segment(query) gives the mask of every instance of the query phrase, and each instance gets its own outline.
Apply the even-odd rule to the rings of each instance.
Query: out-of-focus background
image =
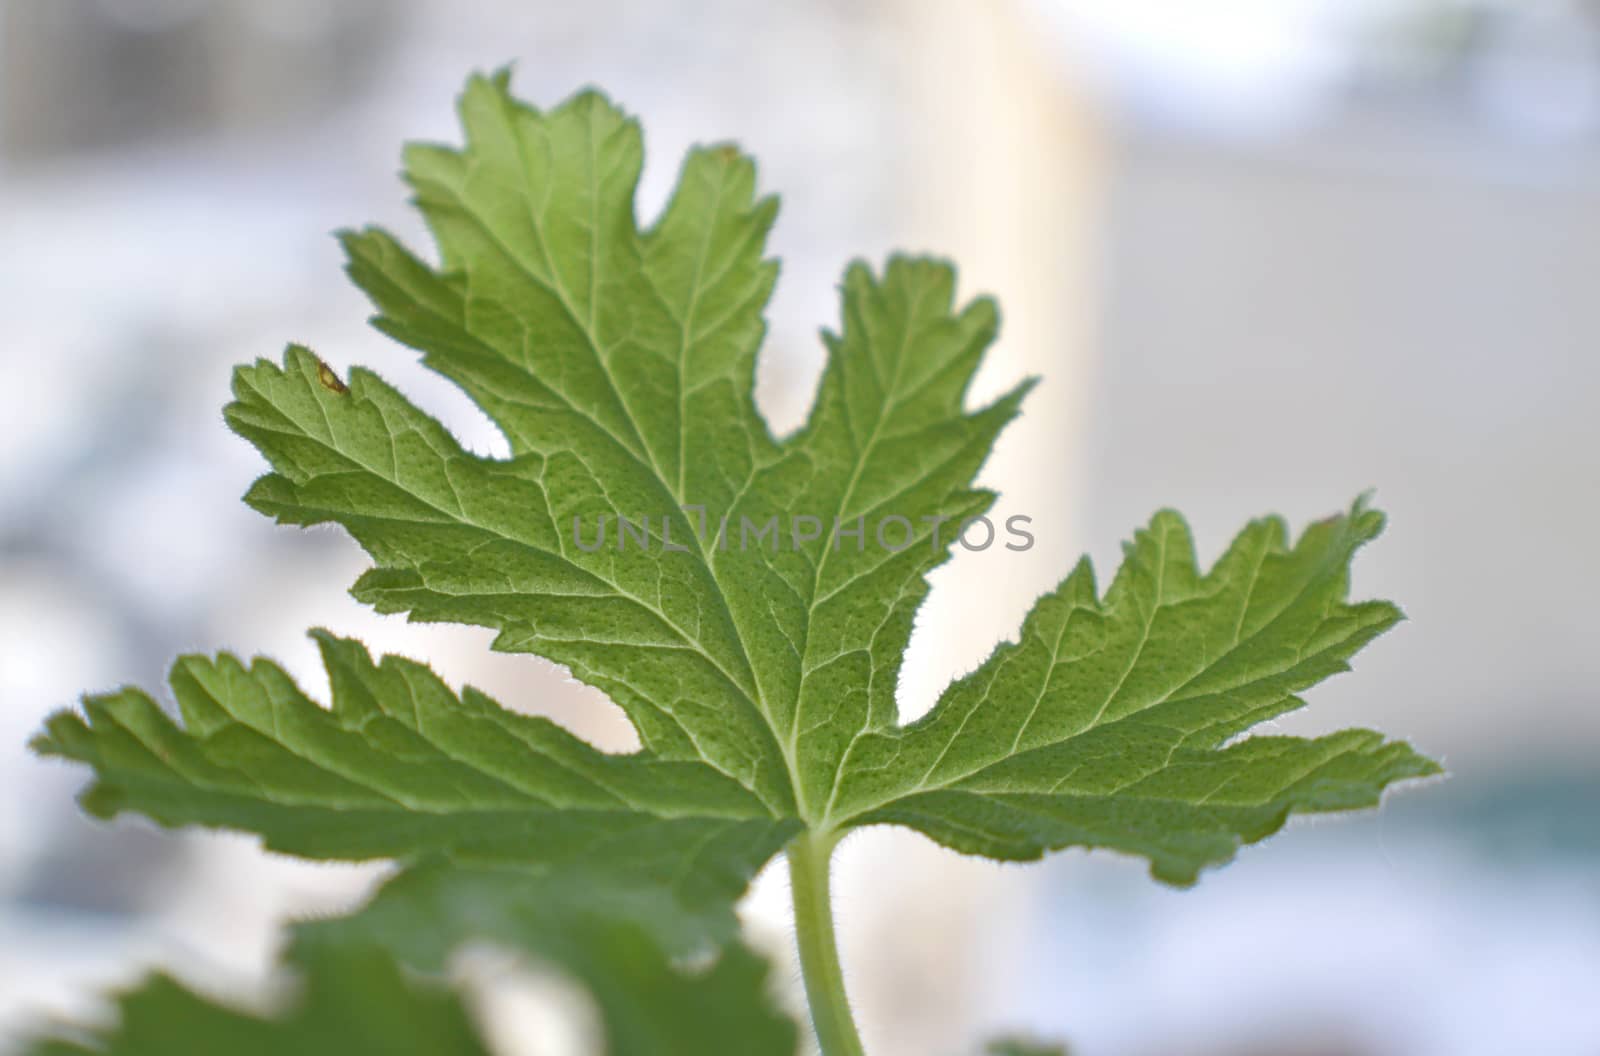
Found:
[[[605,701],[531,658],[489,655],[487,633],[411,626],[367,613],[343,593],[364,559],[341,533],[277,530],[236,501],[260,465],[219,420],[230,366],[303,340],[336,366],[373,365],[477,444],[494,442],[465,399],[363,324],[368,307],[343,278],[331,229],[375,220],[426,246],[395,174],[403,138],[454,139],[451,102],[467,71],[515,63],[518,91],[544,105],[595,82],[644,119],[648,152],[642,213],[661,202],[684,147],[697,140],[740,139],[785,203],[771,246],[785,261],[759,391],[775,426],[793,427],[808,402],[843,263],[903,246],[958,258],[966,291],[999,294],[1006,326],[978,386],[989,393],[1030,371],[1047,378],[985,471],[1006,512],[1032,515],[1039,544],[1029,553],[965,553],[939,573],[902,686],[908,715],[1015,629],[1028,603],[1086,550],[1107,575],[1123,538],[1161,504],[1187,512],[1208,560],[1247,517],[1279,510],[1299,526],[1374,487],[1392,527],[1358,562],[1356,593],[1397,599],[1411,616],[1282,728],[1378,725],[1447,761],[1450,781],[1393,798],[1380,814],[1296,826],[1185,893],[1154,887],[1135,862],[1071,852],[1029,869],[965,861],[901,832],[859,834],[842,849],[839,899],[847,973],[873,1053],[955,1056],[1002,1026],[1069,1039],[1080,1056],[1597,1056],[1600,1048],[1600,215],[1600,4],[1578,0],[820,0],[781,4],[373,0],[0,0],[0,1033],[93,1007],[92,993],[158,963],[245,995],[262,979],[282,917],[351,905],[377,871],[277,860],[243,839],[82,822],[70,800],[83,775],[30,757],[22,745],[44,715],[88,688],[158,683],[171,656],[188,650],[272,653],[314,688],[323,684],[303,628],[319,623],[413,656],[620,748],[629,735]],[[747,909],[754,934],[788,958],[781,877],[763,877]],[[516,1007],[507,1052],[569,1053],[560,1024]]]

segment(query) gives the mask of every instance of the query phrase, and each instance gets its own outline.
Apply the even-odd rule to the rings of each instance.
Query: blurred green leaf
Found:
[[[991,1042],[985,1049],[985,1056],[1070,1056],[1070,1050],[1064,1045],[1047,1043],[1024,1039],[1006,1038]]]
[[[521,870],[464,868],[433,863],[408,871],[386,884],[368,905],[352,917],[300,924],[295,931],[295,949],[312,951],[378,944],[395,951],[407,964],[435,970],[462,941],[492,942],[504,948],[527,951],[581,985],[595,1002],[614,1056],[695,1056],[724,1051],[737,1040],[740,1056],[793,1056],[799,1038],[794,1023],[774,1006],[767,962],[740,943],[728,939],[720,952],[703,951],[686,959],[669,957],[661,946],[648,906],[601,904],[562,875],[529,884]]]
[[[373,949],[324,950],[306,962],[293,998],[273,1015],[239,1012],[199,994],[166,974],[155,975],[117,1000],[119,1024],[112,1028],[37,1041],[25,1050],[25,1056],[221,1056],[346,1056],[381,1053],[390,1056],[482,1056],[489,1054],[459,997],[442,988],[408,979],[394,962]]]

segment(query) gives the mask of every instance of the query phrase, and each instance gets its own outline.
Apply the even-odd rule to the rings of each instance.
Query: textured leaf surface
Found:
[[[372,950],[327,951],[311,961],[288,1008],[268,1017],[236,1011],[197,994],[170,976],[156,975],[118,1000],[119,1024],[110,1030],[35,1042],[25,1051],[30,1056],[283,1056],[345,1056],[382,1053],[394,1056],[487,1056],[488,1052],[458,997],[446,991],[408,980],[393,961]]]
[[[1030,858],[1064,846],[1106,847],[1147,857],[1158,879],[1191,883],[1201,868],[1229,860],[1240,843],[1256,841],[1280,828],[1289,814],[1376,806],[1381,790],[1394,781],[1438,773],[1436,764],[1369,730],[1347,730],[1317,738],[1262,736],[1231,740],[1257,724],[1303,705],[1296,693],[1348,667],[1347,658],[1402,617],[1388,602],[1347,603],[1349,563],[1356,549],[1381,531],[1383,516],[1358,502],[1349,514],[1316,523],[1290,548],[1283,521],[1270,517],[1247,526],[1209,573],[1200,572],[1187,526],[1176,513],[1162,511],[1127,547],[1123,567],[1102,599],[1087,561],[1033,607],[1017,643],[1002,645],[977,671],[951,685],[928,717],[906,728],[862,733],[847,756],[833,809],[861,822],[906,823],[957,849],[1002,858]]]
[[[332,714],[319,713],[272,666],[186,660],[173,680],[185,718],[181,729],[134,691],[89,701],[88,720],[56,718],[42,748],[91,763],[100,777],[89,806],[261,832],[272,846],[313,856],[426,855],[665,879],[693,906],[726,894],[793,831],[903,823],[961,851],[1020,859],[1072,845],[1145,856],[1157,877],[1180,884],[1278,828],[1291,813],[1371,806],[1389,783],[1437,770],[1407,746],[1358,729],[1313,739],[1239,736],[1284,711],[1398,617],[1389,604],[1347,602],[1349,561],[1383,522],[1364,505],[1311,527],[1292,547],[1279,520],[1252,523],[1209,572],[1199,568],[1182,518],[1162,512],[1136,538],[1103,596],[1086,563],[1037,603],[1018,638],[947,690],[922,721],[900,725],[893,693],[928,571],[947,557],[959,523],[993,501],[971,481],[1027,386],[974,410],[964,396],[997,323],[989,300],[957,305],[951,268],[935,261],[894,258],[880,274],[852,265],[842,284],[842,317],[806,425],[786,439],[772,436],[753,404],[753,374],[776,267],[762,256],[776,206],[756,196],[753,164],[726,145],[693,150],[661,218],[641,227],[633,209],[643,150],[638,126],[593,92],[544,113],[514,100],[498,77],[473,79],[461,100],[465,147],[413,146],[406,171],[439,250],[431,265],[377,229],[345,235],[350,274],[377,305],[376,324],[459,385],[504,431],[509,458],[478,457],[376,374],[356,368],[344,384],[306,348],[238,370],[227,418],[272,464],[246,501],[286,524],[342,524],[375,560],[353,593],[382,611],[493,628],[496,648],[544,655],[613,697],[637,727],[645,749],[625,759],[600,756],[547,723],[513,718],[472,692],[457,699],[417,667],[390,660],[374,672],[349,644],[328,648],[337,686]]]
[[[674,950],[733,933],[731,906],[753,873],[792,833],[796,824],[773,818],[749,791],[702,764],[603,754],[546,719],[512,713],[470,687],[458,697],[425,665],[391,656],[376,664],[360,643],[315,632],[334,691],[331,709],[310,701],[278,666],[262,659],[246,667],[231,656],[181,658],[170,679],[182,715],[181,727],[139,689],[86,698],[83,717],[65,712],[51,718],[40,748],[91,764],[98,778],[82,799],[88,810],[104,817],[132,807],[166,825],[200,824],[257,832],[272,849],[314,858],[450,857],[459,862],[500,863],[506,889],[530,888],[552,875],[588,907],[649,923]]]

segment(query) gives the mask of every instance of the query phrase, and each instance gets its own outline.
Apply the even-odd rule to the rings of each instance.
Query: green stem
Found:
[[[804,833],[793,840],[787,847],[797,940],[806,994],[822,1056],[864,1056],[864,1050],[850,1010],[837,949],[830,890],[830,869],[832,852],[839,839],[837,833]]]

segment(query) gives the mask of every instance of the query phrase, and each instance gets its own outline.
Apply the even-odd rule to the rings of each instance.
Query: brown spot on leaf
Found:
[[[319,359],[317,363],[317,373],[319,382],[326,388],[334,393],[342,395],[348,393],[348,387],[338,376],[332,368]]]

